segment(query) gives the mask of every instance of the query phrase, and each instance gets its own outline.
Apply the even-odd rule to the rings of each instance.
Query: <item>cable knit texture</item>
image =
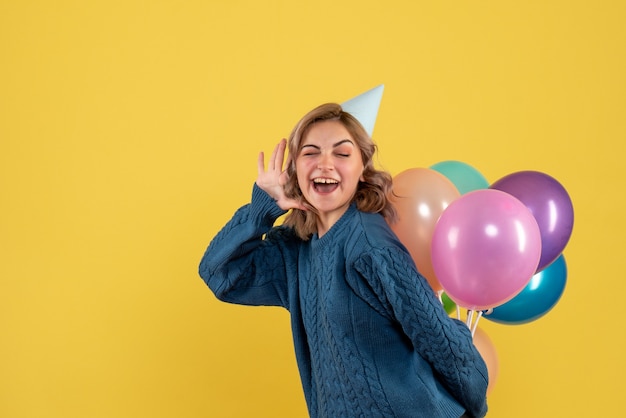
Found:
[[[237,304],[282,306],[290,311],[294,346],[310,417],[429,417],[460,417],[464,412],[473,417],[483,417],[486,413],[487,368],[472,342],[471,335],[466,325],[448,316],[426,281],[417,271],[409,254],[380,215],[359,212],[353,204],[338,222],[320,239],[315,234],[310,241],[301,241],[290,228],[272,225],[283,212],[267,194],[255,185],[251,203],[239,209],[231,220],[211,242],[200,264],[200,275],[220,300]]]

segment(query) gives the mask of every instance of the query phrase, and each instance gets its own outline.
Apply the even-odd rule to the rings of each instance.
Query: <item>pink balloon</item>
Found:
[[[432,247],[433,268],[441,285],[450,298],[461,307],[476,310],[485,310],[502,304],[511,299],[523,289],[535,273],[541,254],[541,238],[538,224],[531,212],[521,201],[509,194],[498,190],[486,189],[473,191],[463,195],[448,206],[439,218],[433,234]]]

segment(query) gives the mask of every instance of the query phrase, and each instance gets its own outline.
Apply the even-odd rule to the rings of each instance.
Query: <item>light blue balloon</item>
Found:
[[[461,195],[462,195],[474,190],[485,189],[489,187],[489,184],[485,177],[477,170],[468,164],[458,161],[451,160],[439,162],[433,165],[430,168],[442,174],[450,180],[456,187]]]
[[[564,256],[561,254],[557,259],[543,270],[533,276],[525,288],[511,300],[500,306],[493,308],[493,312],[484,315],[484,318],[494,322],[511,325],[524,324],[538,319],[550,311],[557,303],[561,297],[565,287],[567,278],[567,268]]]

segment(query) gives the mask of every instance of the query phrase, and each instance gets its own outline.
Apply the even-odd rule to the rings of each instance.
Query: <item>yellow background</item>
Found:
[[[491,417],[624,416],[625,327],[621,309],[624,292],[624,141],[626,137],[626,3],[622,1],[315,1],[72,1],[0,0],[0,417],[305,417],[306,411],[293,355],[287,313],[277,308],[249,308],[218,303],[197,275],[197,264],[207,244],[238,206],[249,200],[259,150],[269,151],[307,110],[325,101],[345,101],[379,84],[386,84],[374,136],[380,147],[380,164],[392,173],[453,158],[473,165],[491,182],[514,171],[530,169],[549,173],[566,187],[575,205],[575,230],[565,252],[569,271],[567,289],[555,309],[531,325],[509,326],[480,321],[500,355],[500,373],[489,400]]]

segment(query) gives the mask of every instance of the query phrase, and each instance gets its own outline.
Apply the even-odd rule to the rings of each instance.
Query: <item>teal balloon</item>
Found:
[[[488,188],[489,184],[485,177],[477,170],[469,164],[463,162],[452,160],[439,162],[433,165],[429,168],[442,174],[452,182],[456,187],[461,195],[462,195],[471,191]]]
[[[485,313],[484,318],[497,323],[512,325],[524,324],[538,319],[550,311],[559,301],[565,288],[567,279],[567,268],[564,256],[561,254],[554,262],[548,265],[545,269],[534,275],[524,289],[512,299],[502,305],[495,307],[491,313]]]

